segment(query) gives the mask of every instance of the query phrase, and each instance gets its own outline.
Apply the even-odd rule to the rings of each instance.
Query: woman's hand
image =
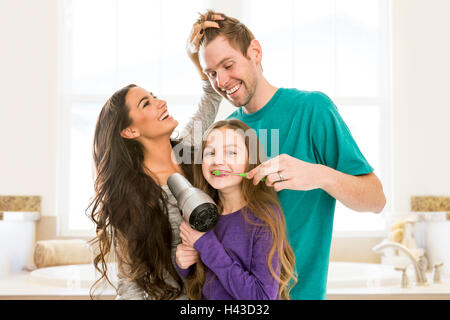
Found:
[[[203,80],[209,80],[203,72],[200,64],[198,56],[199,46],[200,41],[203,36],[205,29],[210,28],[220,28],[219,23],[212,21],[205,21],[201,22],[197,21],[193,24],[187,43],[186,50],[189,57],[197,68]],[[224,20],[223,16],[217,15],[213,15],[211,20]],[[202,20],[205,20],[206,17],[202,17]]]
[[[186,269],[198,261],[198,251],[194,249],[194,248],[182,243],[177,246],[176,251],[176,262],[179,267],[183,269]]]
[[[205,234],[206,233],[197,231],[190,227],[191,226],[184,221],[183,220],[180,226],[180,236],[182,240],[183,244],[193,248],[195,243],[201,236]]]

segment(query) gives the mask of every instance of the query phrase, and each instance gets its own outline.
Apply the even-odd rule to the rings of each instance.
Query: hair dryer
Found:
[[[178,173],[174,173],[167,179],[168,186],[177,201],[178,206],[185,221],[189,223],[192,228],[201,232],[205,232],[210,230],[217,224],[219,215],[216,204],[211,197],[201,190],[192,186],[192,185],[185,177]]]

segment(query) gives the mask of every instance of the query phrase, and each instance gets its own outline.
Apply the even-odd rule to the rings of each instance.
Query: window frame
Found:
[[[358,237],[371,238],[385,237],[388,232],[388,222],[394,214],[392,211],[394,207],[393,200],[393,153],[393,129],[392,74],[392,10],[390,0],[379,0],[380,10],[380,26],[382,29],[380,33],[380,48],[379,85],[380,91],[378,96],[374,97],[338,97],[330,94],[330,97],[339,109],[339,106],[375,106],[379,107],[380,113],[380,126],[379,135],[380,147],[383,146],[383,152],[380,156],[380,168],[375,168],[375,172],[379,178],[379,172],[383,172],[383,190],[386,196],[386,205],[383,211],[379,214],[385,223],[385,228],[377,230],[345,230],[333,229],[333,237],[338,238]],[[245,2],[242,15],[248,18],[250,7],[249,3]],[[295,79],[294,72],[286,76]]]
[[[58,1],[58,22],[59,26],[58,39],[58,99],[57,118],[58,122],[57,129],[57,166],[56,170],[57,176],[56,204],[57,212],[57,235],[61,237],[95,237],[94,224],[92,230],[70,229],[69,220],[69,201],[70,155],[70,124],[71,102],[94,102],[103,104],[108,97],[100,95],[73,95],[65,91],[70,87],[71,76],[68,64],[71,59],[70,34],[66,29],[65,19],[67,7],[64,1]],[[387,199],[386,207],[381,214],[386,222],[386,228],[382,230],[371,231],[359,230],[350,231],[334,230],[333,237],[343,238],[348,237],[374,237],[387,236],[387,222],[392,215],[393,203],[393,125],[391,60],[391,6],[389,0],[380,0],[381,9],[385,14],[380,15],[382,29],[380,42],[386,46],[380,50],[380,96],[375,98],[331,97],[338,107],[342,105],[348,106],[357,105],[376,105],[380,107],[380,116],[382,120],[380,126],[380,142],[386,152],[382,153],[380,160],[380,168],[376,168],[376,172],[382,171],[384,176],[383,187],[386,195],[390,195]],[[248,2],[230,1],[228,13],[241,19],[246,16],[248,9]],[[186,99],[190,101],[199,97],[182,95],[164,96],[168,101]],[[211,6],[221,11],[225,5],[218,0],[211,0]]]

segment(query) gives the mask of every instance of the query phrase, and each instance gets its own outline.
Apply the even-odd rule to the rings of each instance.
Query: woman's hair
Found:
[[[262,221],[264,227],[268,227],[272,236],[272,245],[269,252],[267,263],[271,274],[279,283],[279,289],[278,293],[280,299],[289,299],[289,292],[296,283],[297,279],[294,271],[295,265],[295,257],[287,238],[285,220],[277,195],[273,189],[264,183],[260,183],[255,187],[251,180],[243,179],[241,185],[241,190],[243,198],[246,204],[246,208],[242,212],[246,221],[252,224],[257,224],[253,221],[249,220],[246,210]],[[219,121],[210,126],[203,136],[202,148],[198,151],[202,153],[206,146],[207,138],[213,130],[221,128],[231,129],[241,134],[244,139],[250,159],[255,155],[256,161],[250,161],[247,163],[246,172],[251,170],[263,162],[264,152],[254,130],[253,130],[243,122],[235,119]],[[203,286],[205,283],[205,277],[207,268],[199,259],[196,264],[194,271],[188,276],[188,294],[191,299],[201,299]],[[218,191],[211,186],[203,176],[201,164],[194,164],[194,185],[204,191],[213,198],[218,206],[219,212],[223,210],[223,205],[220,201]],[[279,259],[280,263],[277,270],[273,269],[273,259]],[[276,271],[280,272],[278,276]]]
[[[121,136],[121,131],[131,125],[132,121],[129,115],[129,107],[125,104],[128,91],[137,85],[131,84],[115,92],[104,105],[99,115],[95,129],[93,148],[93,155],[96,173],[95,186],[95,196],[90,203],[86,212],[96,225],[96,237],[91,240],[91,244],[96,244],[98,251],[94,259],[95,268],[100,272],[101,276],[92,286],[90,292],[91,299],[95,289],[103,279],[112,284],[107,275],[107,256],[112,252],[116,257],[120,272],[127,281],[134,281],[150,296],[155,299],[173,299],[179,296],[184,288],[183,282],[176,270],[171,257],[172,231],[167,208],[167,197],[164,191],[152,178],[152,174],[144,164],[144,146],[134,139],[126,139]],[[174,279],[178,287],[168,284],[166,280],[168,275]]]
[[[206,46],[209,42],[213,41],[216,37],[221,36],[225,37],[233,47],[240,50],[245,57],[247,56],[247,50],[250,45],[251,41],[255,39],[253,33],[242,23],[238,19],[227,16],[225,14],[216,12],[212,10],[207,10],[206,14],[201,14],[197,21],[200,24],[205,21],[213,21],[219,24],[219,28],[206,28],[199,44],[200,48]],[[225,20],[213,20],[212,15],[221,15]]]

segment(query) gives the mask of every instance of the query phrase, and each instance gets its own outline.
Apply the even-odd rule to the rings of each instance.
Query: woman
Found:
[[[93,263],[102,276],[91,289],[91,297],[96,286],[103,280],[109,281],[107,274],[107,262],[109,253],[115,254],[119,270],[119,280],[116,299],[186,299],[185,284],[174,266],[176,245],[181,242],[179,235],[181,217],[174,198],[167,186],[167,177],[176,172],[182,174],[192,181],[192,166],[185,163],[179,164],[180,156],[186,159],[186,153],[192,148],[178,148],[180,143],[188,144],[193,132],[195,121],[202,121],[202,128],[206,128],[214,121],[221,98],[212,88],[204,75],[202,75],[204,93],[199,104],[199,109],[180,136],[178,141],[169,139],[179,123],[169,115],[166,102],[146,90],[135,85],[129,85],[117,91],[104,105],[97,120],[94,138],[94,160],[96,171],[95,196],[90,205],[90,216],[96,225],[97,235],[92,241],[99,248]],[[202,35],[198,26],[194,25],[189,42],[195,44]],[[199,58],[191,46],[191,59],[195,62]],[[214,22],[208,21],[209,27],[217,27]],[[183,152],[174,152],[174,145]]]

